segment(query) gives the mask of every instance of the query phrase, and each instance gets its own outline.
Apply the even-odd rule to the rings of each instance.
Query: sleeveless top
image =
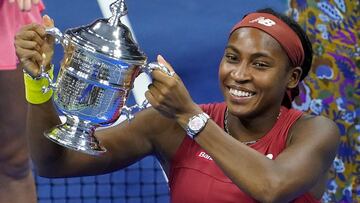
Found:
[[[172,203],[231,203],[244,202],[249,203],[257,201],[239,189],[222,171],[205,151],[193,140],[186,136],[183,141],[171,162],[169,186],[170,186],[170,199]],[[271,130],[257,142],[248,146],[274,160],[285,148],[288,132],[290,128],[301,116],[302,112],[297,110],[281,107],[281,114]],[[224,128],[224,118],[226,107],[226,103],[217,103],[211,104],[201,105],[201,108],[222,128]],[[320,201],[315,199],[311,194],[306,193],[293,200],[294,203],[320,203]]]
[[[9,3],[9,0],[0,0],[0,61],[0,70],[12,70],[16,69],[17,63],[17,59],[15,51],[14,40],[16,32],[20,29],[21,26],[32,23],[41,23],[42,21],[41,11],[43,11],[45,7],[41,0],[37,5],[32,5],[31,10],[24,12],[20,10],[16,1]]]

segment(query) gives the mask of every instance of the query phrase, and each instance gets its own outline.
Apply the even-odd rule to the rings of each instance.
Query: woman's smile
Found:
[[[230,100],[234,102],[239,103],[249,102],[256,94],[255,92],[242,88],[241,89],[237,88],[230,87],[229,90]]]

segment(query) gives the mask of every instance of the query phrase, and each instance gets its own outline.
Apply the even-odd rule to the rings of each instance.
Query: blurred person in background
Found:
[[[0,189],[0,203],[30,203],[37,202],[35,185],[32,173],[28,146],[25,134],[26,124],[26,102],[24,98],[23,77],[23,72],[21,68],[17,68],[17,60],[14,43],[14,36],[21,26],[32,23],[41,23],[41,12],[44,8],[43,3],[39,0],[0,0],[0,96]]]

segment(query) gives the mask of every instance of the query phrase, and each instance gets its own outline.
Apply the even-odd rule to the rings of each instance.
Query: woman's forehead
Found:
[[[236,30],[231,34],[229,39],[228,44],[239,49],[239,51],[245,50],[250,51],[258,51],[275,54],[279,52],[281,52],[286,55],[286,54],[279,43],[271,36],[265,32],[260,30],[256,28],[247,27],[243,27]]]

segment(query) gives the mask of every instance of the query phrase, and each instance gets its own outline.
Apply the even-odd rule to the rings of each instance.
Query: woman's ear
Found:
[[[287,86],[287,88],[291,89],[296,87],[298,84],[300,80],[301,74],[302,76],[302,71],[301,67],[294,67],[296,68],[292,68],[289,72],[290,76],[289,74],[289,80]]]

